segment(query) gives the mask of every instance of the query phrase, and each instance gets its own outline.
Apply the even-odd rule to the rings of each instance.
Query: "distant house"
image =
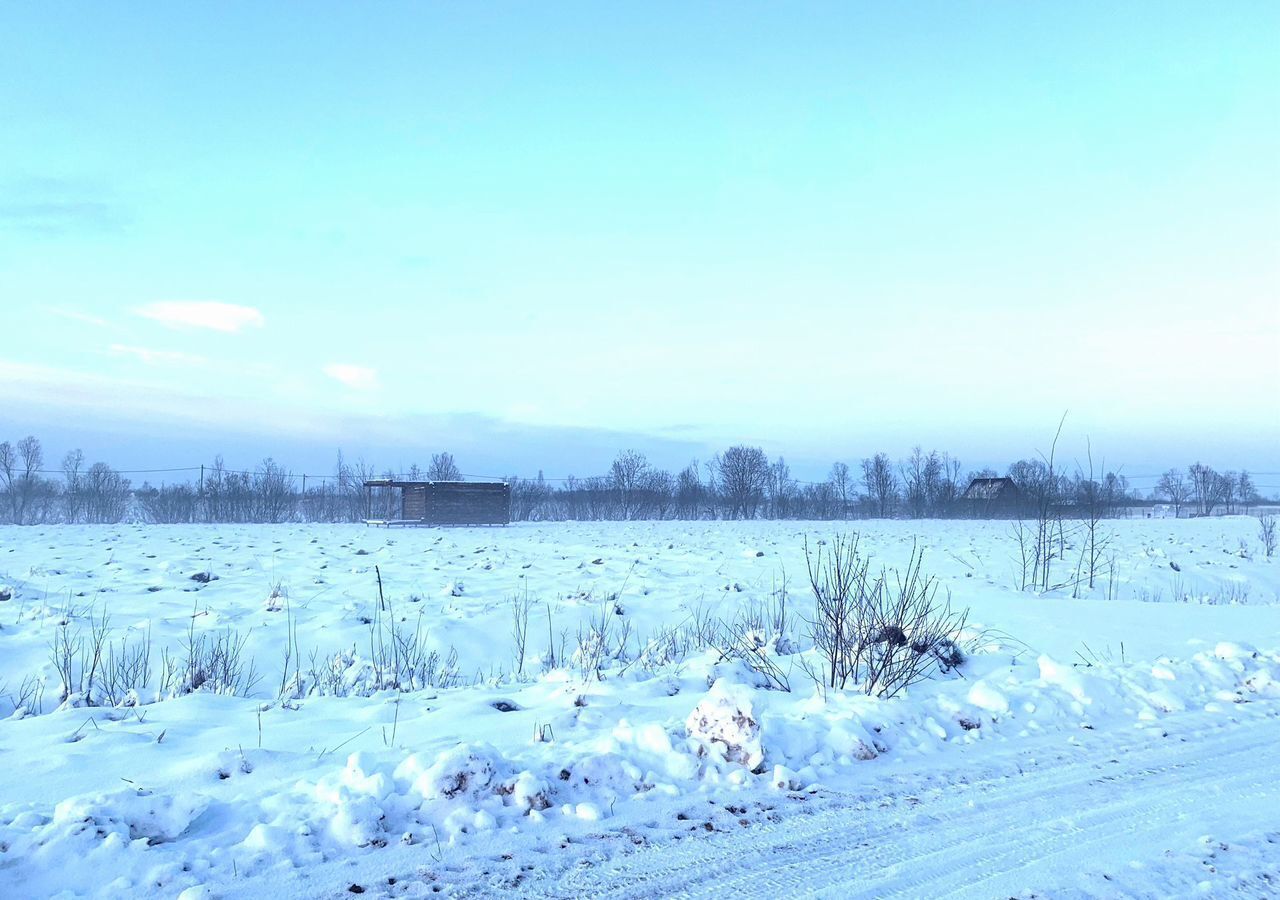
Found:
[[[965,503],[971,515],[982,517],[994,517],[1011,514],[1016,510],[1020,497],[1019,488],[1011,477],[998,478],[974,478],[964,492],[961,498]]]
[[[366,496],[366,524],[386,526],[399,525],[507,525],[510,521],[510,486],[503,482],[403,481],[387,479],[364,481]]]

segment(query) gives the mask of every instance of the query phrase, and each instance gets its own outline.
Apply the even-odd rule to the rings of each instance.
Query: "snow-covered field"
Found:
[[[521,525],[503,529],[368,530],[358,525],[0,528],[0,896],[324,897],[353,895],[706,896],[1272,896],[1280,889],[1280,561],[1262,556],[1255,518],[1108,521],[1109,547],[1093,587],[1039,594],[1018,591],[1017,543],[1005,522],[685,522]],[[814,687],[807,619],[814,615],[803,550],[852,528],[877,567],[905,568],[915,546],[955,609],[969,608],[964,664],[888,699]],[[756,634],[791,691],[721,652],[732,627]],[[1064,579],[1080,554],[1076,545],[1057,563]],[[64,699],[60,668],[70,671],[74,692]]]

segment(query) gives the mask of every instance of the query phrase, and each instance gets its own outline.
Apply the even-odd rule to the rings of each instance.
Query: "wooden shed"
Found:
[[[961,499],[965,502],[971,515],[989,517],[1012,514],[1016,509],[1020,499],[1020,490],[1011,477],[1000,478],[974,478],[964,492]]]
[[[401,525],[505,525],[510,523],[510,487],[506,482],[410,481],[379,479],[364,482],[366,494],[366,524],[386,526]]]

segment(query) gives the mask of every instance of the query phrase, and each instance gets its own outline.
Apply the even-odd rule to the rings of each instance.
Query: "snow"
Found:
[[[336,896],[354,884],[375,895],[524,893],[556,896],[688,893],[817,893],[921,896],[930,885],[976,896],[1262,894],[1280,878],[1274,746],[1280,735],[1280,566],[1260,553],[1254,519],[1110,521],[1109,561],[1093,586],[1038,594],[1015,590],[1016,543],[1008,522],[754,522],[562,523],[489,529],[379,531],[344,525],[0,528],[0,896]],[[954,608],[970,608],[965,664],[886,700],[815,685],[803,668],[809,649],[804,546],[853,527],[877,566],[903,567],[916,545]],[[55,659],[61,646],[78,659],[98,628],[116,661],[149,646],[149,665],[112,691],[73,668],[76,689],[64,698]],[[790,693],[700,635],[718,622],[740,622],[787,677]],[[165,660],[184,660],[191,646],[240,652],[241,678],[226,674],[235,658],[164,678]],[[1181,817],[1164,829],[1144,824],[1142,804]],[[1035,838],[1023,848],[999,832],[1015,827]],[[521,602],[527,611],[525,654],[517,652]],[[784,597],[787,619],[780,634],[771,625]],[[1064,572],[1079,553],[1067,545]]]

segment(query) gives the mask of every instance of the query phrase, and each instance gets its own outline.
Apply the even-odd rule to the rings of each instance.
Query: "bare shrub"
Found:
[[[816,551],[804,546],[810,582],[815,598],[815,617],[809,622],[811,638],[819,660],[817,667],[805,662],[812,677],[822,686],[838,689],[856,685],[869,696],[888,698],[938,672],[947,672],[963,663],[963,653],[957,643],[968,613],[951,611],[949,600],[938,601],[936,578],[921,574],[922,553],[914,548],[904,573],[871,575],[869,561],[859,553],[857,537],[837,536],[829,545],[819,544]]]
[[[120,637],[118,649],[109,641],[101,678],[101,693],[103,704],[115,707],[131,705],[140,702],[138,692],[151,683],[151,639],[149,629],[138,643],[130,642],[128,632]]]
[[[310,695],[333,696],[369,696],[381,690],[408,691],[456,687],[463,683],[456,649],[451,647],[444,654],[430,647],[421,608],[412,623],[398,614],[394,600],[384,594],[378,571],[378,599],[369,618],[364,620],[368,626],[367,651],[363,657],[354,647],[323,655],[317,649],[310,652],[308,669],[303,673],[291,609],[287,615],[288,632],[279,695],[286,700]]]
[[[721,649],[721,660],[730,659],[740,660],[765,679],[765,684],[772,689],[790,693],[789,670],[784,670],[775,657],[771,643],[764,638],[762,632],[750,629],[736,622],[728,627],[727,642]]]
[[[789,634],[786,581],[784,576],[781,587],[776,589],[768,602],[753,602],[740,609],[730,623],[720,622],[716,632],[705,629],[703,633],[713,640],[722,660],[731,659],[739,660],[763,678],[765,685],[772,689],[790,692],[790,666],[784,669],[778,658],[794,651]]]
[[[96,705],[96,682],[103,664],[103,652],[108,631],[108,618],[106,612],[96,619],[90,609],[88,618],[90,632],[87,639],[78,625],[73,628],[74,615],[67,613],[55,629],[54,635],[50,642],[50,660],[57,672],[60,683],[59,703],[76,698],[85,705]]]
[[[243,654],[249,635],[241,635],[237,630],[227,629],[214,634],[195,635],[192,625],[178,656],[162,650],[161,692],[170,696],[183,695],[199,691],[245,697],[250,696],[260,680],[253,659],[246,659]]]
[[[456,650],[451,649],[449,654],[444,658],[429,646],[427,633],[423,626],[424,612],[420,609],[412,625],[405,619],[397,615],[393,601],[382,596],[369,624],[369,659],[373,667],[373,685],[380,690],[410,691],[430,687],[449,687],[460,682]]]
[[[512,613],[512,636],[515,648],[515,670],[517,677],[523,678],[528,641],[529,616],[531,608],[531,601],[526,587],[524,595],[513,595],[510,602]]]
[[[607,662],[612,659],[611,648],[613,644],[611,632],[616,609],[614,602],[610,598],[584,623],[579,625],[577,633],[577,648],[574,654],[574,660],[583,681],[603,679],[603,670]]]
[[[178,524],[194,522],[196,518],[198,496],[190,484],[162,485],[158,489],[145,482],[135,493],[143,518],[148,524]]]
[[[1275,515],[1269,515],[1259,518],[1259,537],[1264,549],[1265,556],[1269,559],[1274,555],[1277,546],[1276,519]]]
[[[10,691],[7,685],[0,687],[0,694],[7,698],[12,708],[8,714],[20,718],[30,715],[39,715],[43,710],[44,681],[37,675],[27,675],[20,683],[16,691]]]
[[[96,616],[91,608],[87,616],[87,631],[75,623],[75,616],[69,612],[56,627],[49,645],[49,658],[59,680],[59,703],[88,706],[129,706],[141,704],[144,692],[152,688],[152,643],[149,629],[137,640],[127,631],[116,641],[109,640],[109,618],[106,612]],[[242,656],[249,636],[226,630],[215,635],[196,635],[193,627],[198,614],[193,614],[185,641],[175,653],[162,649],[159,693],[172,697],[200,690],[248,696],[259,681],[252,661]],[[29,712],[39,712],[39,702],[19,699]],[[33,691],[26,685],[22,694],[30,699]]]

